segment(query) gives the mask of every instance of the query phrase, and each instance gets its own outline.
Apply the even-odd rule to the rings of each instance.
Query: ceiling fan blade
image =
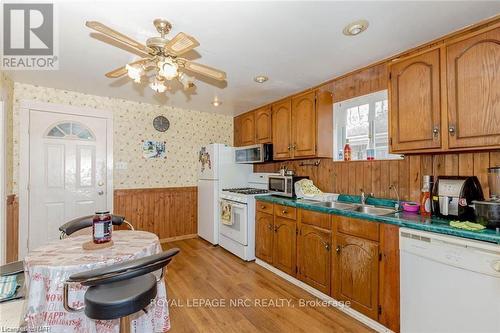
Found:
[[[223,71],[204,65],[186,60],[187,59],[180,59],[182,64],[184,68],[190,71],[201,74],[206,76],[217,80],[224,81],[226,78],[226,73]]]
[[[150,53],[154,53],[153,49],[152,49],[141,43],[113,29],[99,22],[95,21],[86,21],[85,25],[90,28],[107,36],[126,44],[131,47],[143,52]]]
[[[106,77],[111,78],[117,78],[127,74],[128,72],[125,65],[109,72],[105,74]],[[129,63],[129,65],[135,65],[143,63],[144,64],[148,62],[149,61],[154,60],[149,58],[143,58],[145,59],[140,59],[136,61]]]
[[[200,45],[198,41],[193,37],[187,34],[180,32],[171,40],[164,46],[167,52],[177,56],[187,52]]]

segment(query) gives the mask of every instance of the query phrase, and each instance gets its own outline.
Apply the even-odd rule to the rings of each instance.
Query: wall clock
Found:
[[[156,130],[160,132],[164,132],[167,131],[170,125],[170,123],[168,119],[166,117],[162,116],[156,116],[153,121],[153,125]]]

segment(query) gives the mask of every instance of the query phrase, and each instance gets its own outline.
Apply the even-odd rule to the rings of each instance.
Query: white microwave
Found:
[[[254,163],[261,163],[265,162],[272,161],[272,144],[257,144],[255,145],[246,146],[240,147],[235,147],[235,163],[249,164]]]

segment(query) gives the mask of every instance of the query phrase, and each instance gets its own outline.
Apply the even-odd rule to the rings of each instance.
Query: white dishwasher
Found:
[[[401,333],[460,333],[500,333],[500,245],[409,229],[400,228],[400,295]]]

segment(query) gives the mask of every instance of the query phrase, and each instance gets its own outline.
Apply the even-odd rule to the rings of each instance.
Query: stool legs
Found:
[[[120,318],[120,333],[130,333],[130,318],[131,317],[128,316]]]

